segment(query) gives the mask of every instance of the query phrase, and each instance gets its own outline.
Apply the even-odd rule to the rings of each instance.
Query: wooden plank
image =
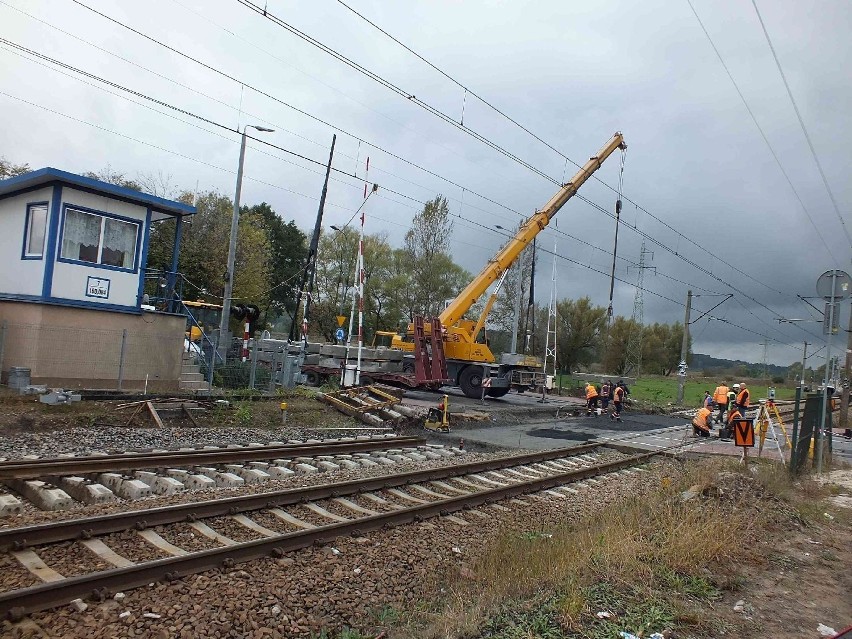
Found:
[[[141,411],[144,407],[144,402],[140,402],[127,421],[124,427],[129,427],[134,419]]]
[[[195,427],[199,427],[198,423],[185,404],[182,407],[183,413],[188,417]]]
[[[150,401],[146,401],[145,403],[148,410],[151,415],[159,428],[165,428],[165,427],[159,415],[153,405]]]

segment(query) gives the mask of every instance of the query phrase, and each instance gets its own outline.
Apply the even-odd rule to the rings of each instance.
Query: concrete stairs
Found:
[[[204,378],[201,372],[199,365],[195,363],[195,359],[192,353],[184,352],[182,358],[182,362],[181,373],[179,379],[179,389],[200,394],[209,394],[211,389],[209,384]]]

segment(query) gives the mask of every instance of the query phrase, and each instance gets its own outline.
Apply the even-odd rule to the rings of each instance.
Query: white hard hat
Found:
[[[733,383],[733,388],[740,388],[740,384],[739,383],[735,383],[734,385]]]

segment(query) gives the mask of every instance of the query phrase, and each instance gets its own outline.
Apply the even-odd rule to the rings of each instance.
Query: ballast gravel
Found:
[[[104,639],[116,637],[197,638],[225,639],[235,637],[254,639],[318,636],[324,629],[332,637],[344,626],[361,628],[373,625],[380,610],[392,608],[398,611],[438,597],[442,585],[465,576],[478,553],[502,530],[544,532],[558,523],[575,521],[616,500],[637,495],[656,484],[671,462],[661,461],[650,465],[650,472],[610,475],[564,498],[530,495],[520,499],[455,514],[468,522],[465,527],[446,517],[369,533],[359,538],[340,538],[325,546],[307,548],[278,559],[266,558],[165,583],[159,583],[127,592],[121,603],[111,599],[101,603],[89,601],[89,609],[79,613],[70,607],[35,614],[21,625],[4,622],[2,635],[22,639],[33,622],[53,636],[87,639]]]

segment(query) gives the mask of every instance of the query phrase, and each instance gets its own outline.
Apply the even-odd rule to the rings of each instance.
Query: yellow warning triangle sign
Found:
[[[339,327],[342,327],[346,321],[346,317],[338,315],[337,317],[336,315],[337,322]]]

